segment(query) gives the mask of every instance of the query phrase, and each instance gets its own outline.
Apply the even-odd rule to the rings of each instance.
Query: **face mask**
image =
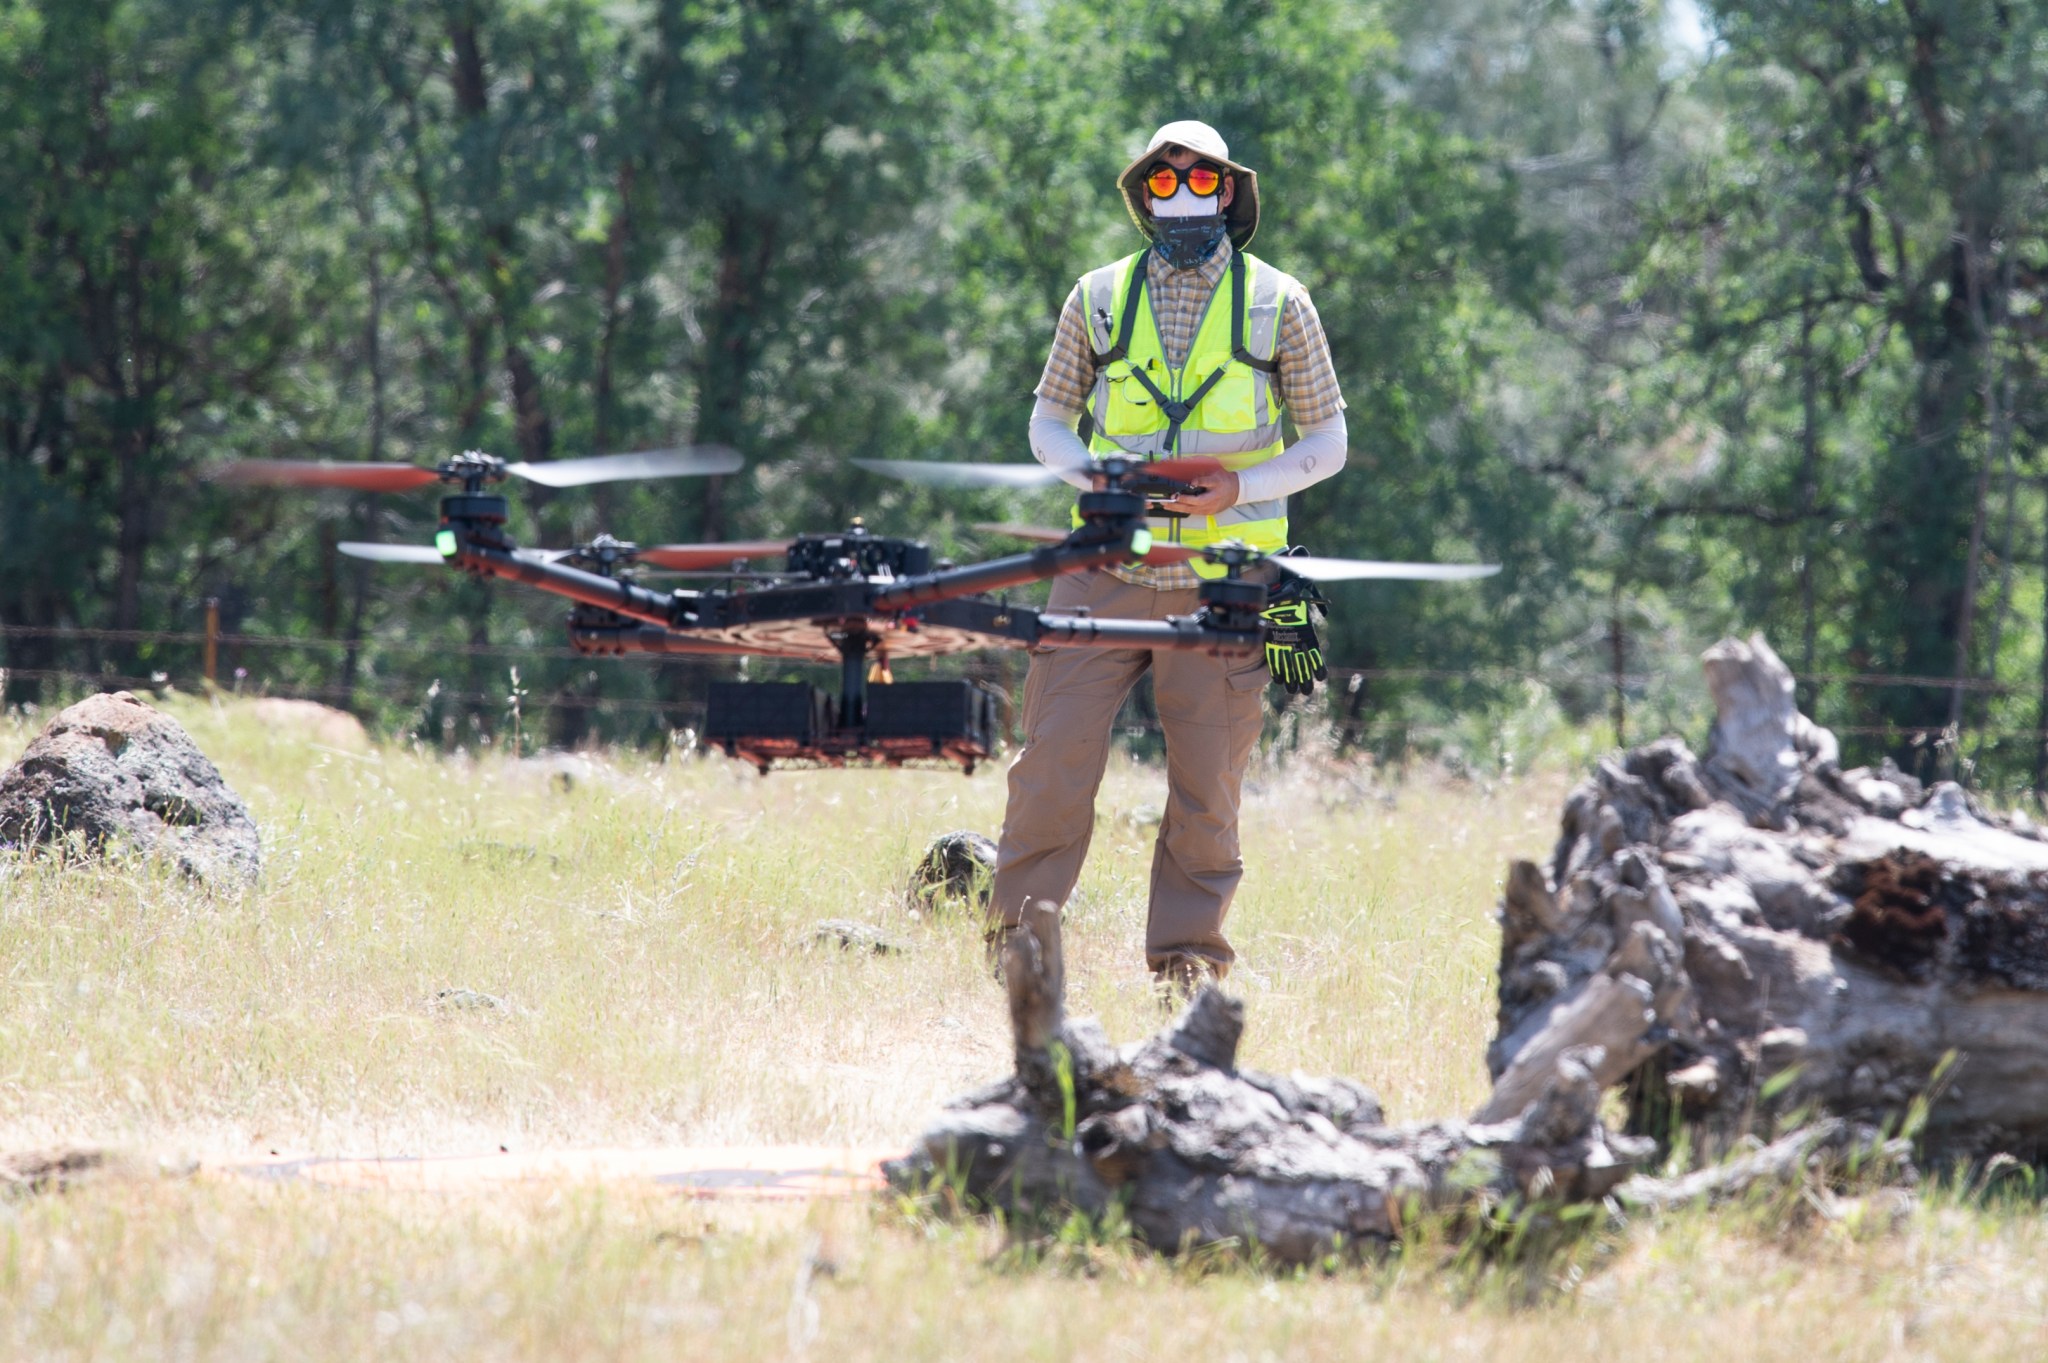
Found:
[[[1212,195],[1205,197],[1197,196],[1188,185],[1182,184],[1170,198],[1162,199],[1155,197],[1149,198],[1152,215],[1156,218],[1184,218],[1210,215],[1216,212],[1218,196]]]
[[[1153,228],[1156,248],[1163,260],[1174,270],[1195,269],[1211,257],[1226,237],[1228,231],[1224,214],[1215,213],[1203,216],[1155,218]]]

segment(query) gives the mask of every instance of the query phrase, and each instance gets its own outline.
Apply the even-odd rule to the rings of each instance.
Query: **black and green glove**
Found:
[[[1327,613],[1327,605],[1311,586],[1292,581],[1275,590],[1280,593],[1260,616],[1265,623],[1265,658],[1273,681],[1290,693],[1305,696],[1312,694],[1317,681],[1326,681],[1328,675],[1313,622],[1315,612]]]

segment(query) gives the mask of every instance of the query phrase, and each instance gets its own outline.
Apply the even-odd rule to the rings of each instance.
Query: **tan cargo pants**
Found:
[[[1041,899],[1064,905],[1076,885],[1092,836],[1095,798],[1107,761],[1113,721],[1129,691],[1149,666],[1166,746],[1168,795],[1154,850],[1145,949],[1149,966],[1158,971],[1180,957],[1202,957],[1223,977],[1235,958],[1222,926],[1242,873],[1237,827],[1243,774],[1262,725],[1262,694],[1269,678],[1262,656],[1217,657],[1197,652],[1062,648],[1034,651],[1026,684],[1023,711],[1025,746],[1008,771],[1009,790],[990,911],[1005,926],[1017,925],[1024,907]],[[1193,613],[1200,603],[1196,589],[1157,591],[1097,571],[1060,577],[1053,586],[1048,612],[1069,613],[1084,607],[1097,616],[1148,620]]]

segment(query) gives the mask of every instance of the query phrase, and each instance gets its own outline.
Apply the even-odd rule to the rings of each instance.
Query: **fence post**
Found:
[[[219,598],[209,596],[205,603],[205,633],[203,659],[203,676],[209,688],[216,688],[218,684],[218,646],[220,630]]]
[[[1612,682],[1611,717],[1617,747],[1626,748],[1626,725],[1625,674],[1626,652],[1621,593],[1618,584],[1612,598],[1608,637],[1611,656]]]

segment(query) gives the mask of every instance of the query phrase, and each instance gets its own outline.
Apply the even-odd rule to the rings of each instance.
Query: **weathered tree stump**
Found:
[[[887,1167],[893,1185],[913,1193],[949,1183],[976,1204],[1029,1214],[1071,1209],[1098,1216],[1119,1204],[1139,1238],[1166,1252],[1225,1243],[1254,1246],[1284,1265],[1316,1262],[1332,1252],[1388,1244],[1416,1214],[1519,1197],[1588,1201],[1606,1196],[1652,1150],[1653,1141],[1610,1136],[1598,1120],[1604,1059],[1596,1047],[1560,1050],[1525,1106],[1506,1121],[1386,1126],[1375,1096],[1353,1081],[1267,1074],[1235,1066],[1244,1006],[1212,986],[1201,991],[1172,1025],[1147,1041],[1117,1048],[1093,1022],[1065,1019],[1058,912],[1042,903],[1004,943],[1004,967],[1016,1052],[1015,1075],[951,1103],[905,1158]]]
[[[1593,1072],[1602,1084],[1628,1080],[1633,1132],[1665,1137],[1683,1119],[1713,1145],[1812,1105],[1855,1121],[1896,1123],[1920,1095],[1928,1098],[1926,1137],[1936,1151],[1960,1156],[2001,1149],[2033,1158],[2048,1150],[2048,847],[2028,820],[1990,815],[1952,782],[1926,788],[1893,768],[1840,770],[1835,738],[1795,710],[1791,673],[1761,638],[1719,643],[1704,659],[1718,713],[1704,759],[1668,738],[1605,761],[1566,801],[1561,837],[1548,864],[1513,863],[1503,895],[1498,1030],[1488,1055],[1497,1090],[1482,1119],[1511,1120],[1546,1084],[1559,1055],[1590,1045],[1603,1053]]]

